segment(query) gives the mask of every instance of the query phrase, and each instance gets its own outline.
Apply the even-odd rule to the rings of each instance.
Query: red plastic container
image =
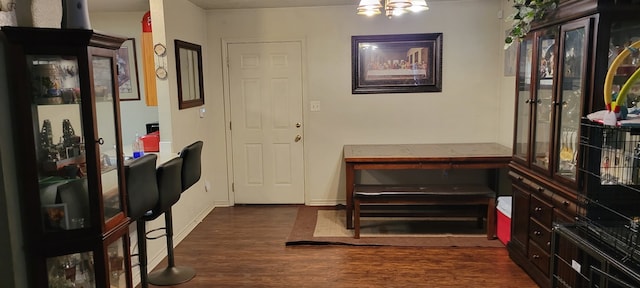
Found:
[[[511,231],[511,196],[502,196],[498,198],[497,213],[497,231],[496,233],[498,238],[502,243],[506,245],[510,241]]]
[[[141,137],[141,139],[143,143],[143,148],[144,152],[159,152],[159,131],[155,131],[155,132],[150,133]]]

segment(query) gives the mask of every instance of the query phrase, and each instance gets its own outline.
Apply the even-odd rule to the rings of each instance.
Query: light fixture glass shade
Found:
[[[358,7],[359,11],[361,9],[380,8],[382,7],[381,2],[378,0],[360,0]]]
[[[381,12],[380,8],[358,8],[357,12],[357,16],[358,15],[372,16],[381,14]]]
[[[417,12],[427,10],[429,9],[425,0],[384,0],[384,6],[385,14],[388,18],[392,18],[392,16],[398,16],[410,11],[413,12]],[[377,15],[381,14],[381,10],[383,9],[383,5],[381,5],[381,0],[360,0],[359,4],[357,8],[357,15],[363,15],[370,16]]]
[[[386,0],[386,7],[384,8],[390,8],[388,7],[395,8],[406,8],[411,6],[412,4],[410,0]]]
[[[361,0],[357,9],[357,15],[363,15],[370,16],[377,15],[381,14],[381,10],[382,6],[379,0]]]
[[[425,0],[411,0],[411,7],[407,8],[413,12],[418,12],[426,10],[430,9],[429,8]]]

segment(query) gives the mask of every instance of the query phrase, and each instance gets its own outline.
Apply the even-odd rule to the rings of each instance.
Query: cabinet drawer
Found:
[[[551,231],[548,227],[544,227],[534,219],[531,219],[529,226],[529,238],[535,242],[543,249],[548,253],[550,253],[551,239]]]
[[[570,215],[574,215],[579,213],[578,208],[575,202],[566,199],[558,194],[553,194],[552,198],[553,206],[564,211],[564,212],[569,214]]]
[[[534,242],[530,241],[529,243],[528,258],[531,262],[543,272],[545,276],[549,276],[550,262],[550,256]]]
[[[531,217],[532,217],[539,221],[543,226],[547,227],[551,227],[552,223],[553,209],[552,205],[545,202],[540,199],[532,194],[531,197],[530,208],[529,212]]]

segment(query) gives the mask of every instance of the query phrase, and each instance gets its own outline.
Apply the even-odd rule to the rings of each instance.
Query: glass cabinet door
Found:
[[[526,162],[528,161],[530,129],[532,96],[531,94],[532,68],[532,58],[533,42],[531,38],[527,38],[521,42],[519,48],[518,77],[517,81],[516,118],[514,144],[514,158]]]
[[[90,226],[89,190],[87,186],[87,174],[85,144],[78,73],[78,59],[74,57],[45,55],[27,55],[27,68],[30,76],[31,94],[33,110],[33,131],[36,142],[35,148],[36,162],[34,166],[38,169],[39,190],[43,231],[46,233],[78,229]]]
[[[49,287],[76,287],[91,288],[96,287],[94,262],[95,263],[93,252],[89,251],[88,252],[76,253],[47,258],[46,263],[48,274],[48,281]]]
[[[579,127],[581,114],[581,101],[584,93],[586,52],[588,27],[589,21],[583,21],[563,26],[561,32],[562,49],[561,54],[561,69],[560,73],[557,105],[557,113],[558,129],[556,132],[556,147],[554,152],[555,174],[571,181],[576,181],[577,173],[576,165],[577,161],[579,140]]]
[[[533,131],[534,142],[532,148],[533,157],[532,162],[533,166],[541,168],[550,172],[550,163],[551,139],[553,126],[551,120],[553,99],[554,77],[556,66],[556,59],[557,51],[556,47],[557,29],[551,29],[537,35],[537,43],[536,56],[537,62],[535,100],[534,107],[535,115]]]
[[[127,287],[129,278],[126,274],[130,271],[125,265],[125,260],[129,255],[127,251],[124,238],[119,238],[118,240],[108,245],[107,252],[108,263],[107,267],[108,271],[110,287],[116,288],[117,287]]]
[[[104,221],[106,222],[123,211],[120,196],[120,190],[119,171],[117,161],[120,161],[116,150],[117,136],[117,126],[115,111],[114,107],[116,98],[114,94],[114,65],[112,57],[93,55],[91,63],[94,80],[93,85],[95,96],[96,108],[95,106],[97,125],[97,152],[100,156],[100,166],[98,175],[100,177],[104,209]]]

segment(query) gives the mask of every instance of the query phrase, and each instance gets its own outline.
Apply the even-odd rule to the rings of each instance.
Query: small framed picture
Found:
[[[117,52],[118,85],[120,100],[121,101],[140,100],[140,91],[138,77],[138,71],[135,38],[128,38]]]
[[[67,208],[67,203],[61,203],[59,204],[51,204],[43,206],[43,212],[44,224],[45,230],[65,230],[69,229],[69,220]]]

